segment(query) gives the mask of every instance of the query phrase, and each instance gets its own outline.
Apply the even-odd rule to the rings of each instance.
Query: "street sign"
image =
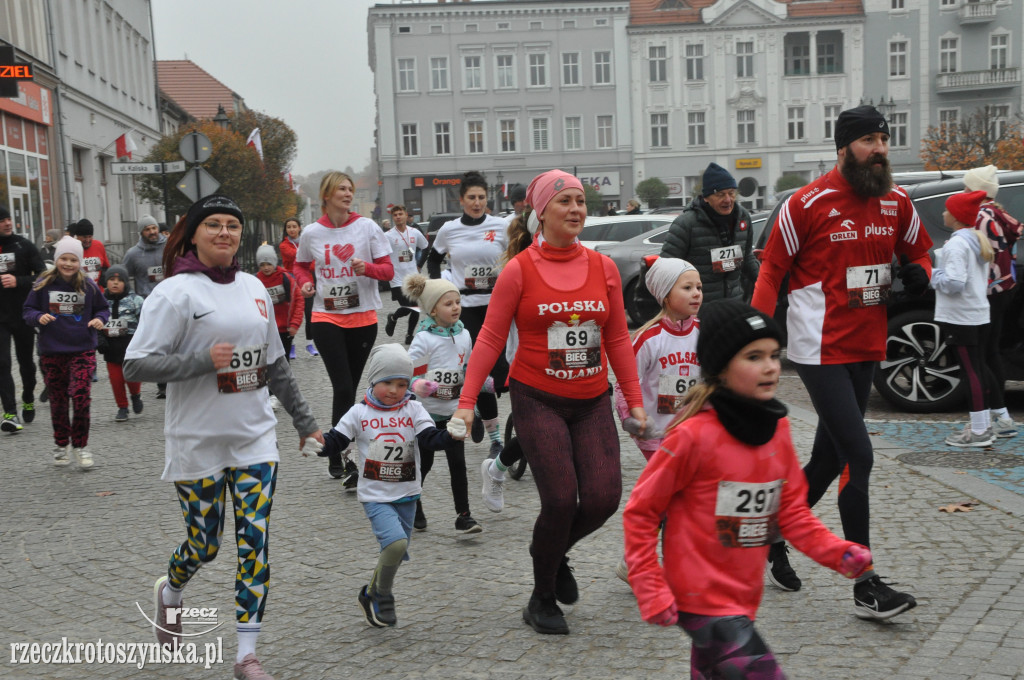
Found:
[[[159,174],[162,172],[183,172],[186,168],[186,164],[183,160],[169,163],[151,162],[142,163],[120,162],[111,163],[111,173],[115,175],[138,174]]]
[[[190,163],[203,163],[209,158],[212,152],[212,144],[208,137],[201,133],[197,132],[193,132],[183,137],[179,144],[179,152],[183,159]]]
[[[177,186],[191,201],[195,202],[200,198],[214,193],[221,184],[204,169],[200,167],[196,167],[188,171],[185,176],[178,182]]]

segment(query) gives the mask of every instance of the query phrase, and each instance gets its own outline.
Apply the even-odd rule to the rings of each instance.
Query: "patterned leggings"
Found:
[[[576,542],[601,527],[617,510],[622,491],[619,443],[610,399],[607,393],[592,399],[574,399],[545,392],[511,379],[510,392],[513,412],[517,422],[530,424],[518,430],[523,449],[529,452],[529,462],[541,500],[541,510],[534,526],[531,548],[535,584],[533,593],[540,596],[554,592],[556,576],[563,557]]]
[[[46,384],[49,392],[51,419],[55,444],[59,446],[66,446],[70,442],[74,447],[83,448],[87,445],[90,427],[90,417],[92,374],[96,369],[95,352],[89,351],[73,354],[57,354],[40,356],[40,361]],[[68,407],[69,391],[74,415],[73,422],[69,417]]]
[[[172,553],[168,573],[170,585],[177,589],[183,588],[203,563],[212,561],[219,550],[225,517],[225,492],[229,489],[234,509],[238,564],[235,581],[236,603],[236,619],[239,624],[258,624],[262,620],[270,573],[268,547],[269,521],[277,473],[277,462],[268,462],[241,468],[228,468],[210,477],[175,483],[189,538]]]
[[[779,667],[774,656],[754,627],[752,620],[744,616],[711,617],[680,612],[678,624],[691,639],[691,680],[784,680],[785,676]]]

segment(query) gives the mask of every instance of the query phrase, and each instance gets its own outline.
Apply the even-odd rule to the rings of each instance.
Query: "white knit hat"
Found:
[[[270,263],[276,266],[278,263],[278,258],[275,250],[273,246],[268,244],[263,244],[257,249],[256,256],[256,264],[259,265],[265,262]]]
[[[999,189],[999,185],[997,177],[997,167],[993,165],[988,165],[983,167],[975,168],[968,170],[964,175],[963,179],[966,188],[971,191],[985,191],[989,198],[995,198]]]
[[[428,315],[432,314],[435,306],[442,296],[449,292],[459,293],[458,288],[450,281],[443,279],[429,279],[420,274],[410,274],[403,280],[402,291],[410,300],[418,303],[419,308]]]
[[[647,272],[645,283],[648,289],[658,302],[661,305],[681,275],[686,272],[697,269],[687,261],[678,258],[664,257],[659,257]]]
[[[389,343],[374,347],[370,354],[367,365],[368,382],[372,386],[382,381],[394,379],[402,379],[411,380],[413,371],[412,361],[408,353],[403,346],[396,343]]]
[[[55,263],[62,255],[67,254],[75,255],[80,263],[82,263],[84,258],[84,250],[81,242],[76,238],[69,236],[64,236],[56,244],[53,257]]]

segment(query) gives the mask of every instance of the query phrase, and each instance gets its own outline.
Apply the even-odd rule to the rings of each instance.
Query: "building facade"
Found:
[[[607,204],[623,204],[633,195],[632,146],[628,85],[629,52],[626,29],[629,5],[625,0],[511,0],[482,2],[377,5],[368,11],[369,59],[375,78],[377,140],[375,158],[380,180],[378,205],[404,204],[415,219],[426,219],[434,213],[458,211],[458,179],[468,170],[481,170],[492,185],[528,184],[536,174],[555,167],[574,171],[584,182],[598,189]],[[500,194],[494,208],[510,207]]]
[[[153,212],[152,206],[138,204],[131,176],[112,174],[117,138],[128,133],[136,146],[136,157],[142,156],[160,136],[153,58],[151,11],[148,0],[77,0],[73,3],[30,0],[7,0],[0,5],[0,39],[14,46],[18,58],[34,64],[35,80],[21,83],[19,99],[0,99],[4,133],[0,142],[3,194],[21,233],[40,243],[44,231],[86,217],[96,225],[96,235],[116,257],[137,240],[136,220],[142,212]]]
[[[927,134],[930,126],[955,126],[981,111],[985,112],[992,139],[998,139],[1022,111],[1021,64],[1021,37],[1024,32],[1024,8],[1021,3],[1008,0],[865,0],[865,91],[877,101],[884,98],[892,134],[890,158],[895,170],[915,170],[921,167],[921,141]]]

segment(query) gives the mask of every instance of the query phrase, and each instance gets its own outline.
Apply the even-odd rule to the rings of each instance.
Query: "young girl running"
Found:
[[[973,229],[981,205],[986,199],[986,192],[980,191],[954,194],[948,198],[943,216],[944,224],[955,231],[943,248],[936,252],[937,265],[933,270],[930,286],[936,290],[935,320],[941,323],[946,341],[955,351],[963,368],[968,387],[970,421],[962,431],[946,437],[945,444],[958,447],[989,447],[994,440],[984,381],[986,371],[982,349],[988,340],[990,314],[987,292],[989,263],[993,258],[993,250],[987,238],[980,232]]]
[[[696,385],[701,374],[696,351],[699,328],[697,317],[703,298],[700,274],[693,265],[682,259],[661,257],[650,267],[645,282],[648,289],[661,306],[661,311],[633,334],[633,345],[645,411],[650,415],[649,429],[642,438],[636,434],[636,421],[631,418],[621,387],[615,386],[616,409],[625,429],[630,433],[647,461],[660,446],[666,430],[682,405],[688,390]],[[624,557],[615,570],[619,578],[628,582],[626,563]]]
[[[96,370],[95,351],[97,340],[96,331],[104,327],[109,317],[109,307],[98,286],[82,272],[83,252],[82,242],[70,237],[63,237],[55,248],[55,266],[38,279],[24,305],[23,317],[28,326],[39,327],[38,346],[42,370],[50,393],[51,418],[55,444],[53,463],[58,466],[67,466],[71,461],[69,453],[73,454],[82,470],[92,468],[94,460],[86,448],[89,436],[92,374]],[[73,420],[69,419],[68,408],[69,389],[73,410]]]
[[[395,626],[397,622],[392,587],[398,568],[407,555],[416,504],[421,492],[421,455],[423,451],[450,447],[454,439],[446,430],[438,429],[422,404],[412,399],[408,387],[413,374],[413,363],[402,346],[392,343],[373,348],[367,368],[369,387],[363,400],[354,405],[325,437],[325,446],[320,455],[338,454],[355,442],[359,469],[357,492],[381,549],[377,565],[369,582],[360,589],[358,601],[368,624],[375,627]],[[458,436],[466,435],[464,426]]]
[[[763,587],[762,574],[770,545],[781,533],[808,556],[850,578],[863,573],[871,560],[869,549],[837,537],[811,513],[806,500],[806,481],[793,448],[785,406],[774,399],[780,372],[779,330],[771,318],[736,300],[717,300],[703,306],[697,350],[703,383],[689,391],[684,407],[635,486],[623,514],[629,578],[644,620],[659,626],[679,625],[692,640],[691,669],[692,678],[735,677],[767,679],[785,678],[774,657],[753,626]],[[663,567],[658,558],[659,527],[665,517],[662,547]]]
[[[413,365],[413,391],[418,396],[438,427],[445,427],[456,409],[472,347],[472,339],[459,318],[461,311],[461,297],[455,285],[443,279],[429,279],[417,273],[405,278],[402,289],[406,297],[417,303],[429,315],[420,321],[409,350]],[[473,534],[482,532],[482,526],[471,516],[468,495],[468,485],[464,441],[454,441],[444,451],[448,464],[452,494],[457,515],[455,522],[456,532],[463,534]],[[422,473],[423,480],[433,466],[434,450],[425,449],[420,451],[424,459]],[[417,501],[416,528],[422,530],[426,528],[426,519],[421,502]]]
[[[130,290],[131,277],[124,265],[113,265],[105,272],[106,284],[104,294],[110,309],[110,316],[102,331],[103,335],[99,350],[104,357],[107,365],[111,386],[118,409],[114,422],[126,422],[128,418],[128,396],[125,389],[130,393],[133,410],[136,414],[141,414],[144,407],[141,396],[141,382],[125,382],[122,367],[126,351],[137,328],[144,299]]]

